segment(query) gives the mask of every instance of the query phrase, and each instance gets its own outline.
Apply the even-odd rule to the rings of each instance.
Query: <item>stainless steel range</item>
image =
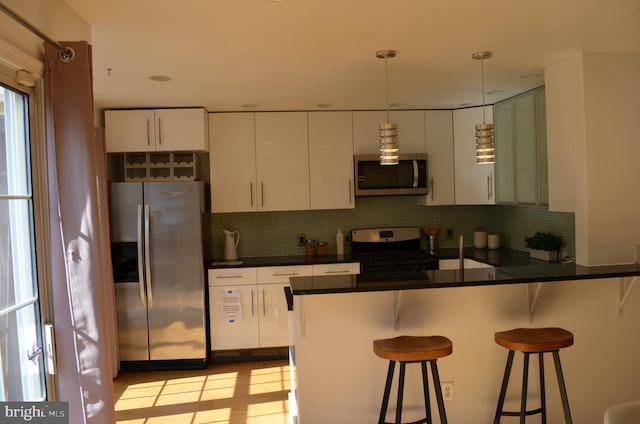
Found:
[[[361,273],[415,272],[438,269],[438,258],[421,249],[421,236],[419,228],[409,227],[391,227],[389,228],[379,228],[359,229],[351,231],[351,240],[352,256],[361,263]]]

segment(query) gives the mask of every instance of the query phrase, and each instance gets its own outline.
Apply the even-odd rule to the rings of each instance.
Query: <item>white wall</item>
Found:
[[[58,41],[90,41],[91,34],[89,25],[81,18],[62,0],[3,0],[4,4],[48,36]],[[23,52],[35,58],[41,58],[43,53],[42,41],[26,29],[5,15],[0,12],[0,39],[14,46]]]
[[[632,263],[637,261],[636,244],[640,242],[640,199],[638,185],[640,174],[638,159],[640,155],[640,130],[637,113],[640,107],[640,54],[580,52],[545,70],[548,130],[550,210],[575,212],[576,226],[576,259],[579,264],[592,265]]]
[[[532,321],[528,321],[527,284],[403,291],[400,304],[399,329],[394,331],[392,315],[393,292],[296,296],[296,302],[303,297],[305,335],[298,331],[297,356],[297,374],[301,424],[348,422],[354,424],[376,422],[388,363],[372,352],[373,339],[403,335],[445,335],[453,341],[453,354],[438,361],[441,381],[454,381],[456,399],[445,402],[449,423],[492,423],[500,387],[507,351],[494,342],[494,332],[524,326],[561,326],[575,333],[575,345],[560,352],[574,422],[582,424],[602,424],[604,411],[609,405],[632,399],[640,399],[640,360],[640,290],[632,291],[622,316],[617,315],[618,279],[543,283]],[[421,418],[422,394],[417,366],[408,365],[405,401],[406,421]],[[549,355],[545,358],[549,423],[564,422],[552,359]],[[522,354],[517,354],[506,406],[517,409],[521,384]],[[538,406],[537,358],[532,358],[530,377],[530,406]],[[396,394],[392,392],[390,407],[394,406]]]

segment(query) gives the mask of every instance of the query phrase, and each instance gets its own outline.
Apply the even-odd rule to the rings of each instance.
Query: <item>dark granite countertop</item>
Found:
[[[464,248],[464,257],[492,265],[494,268],[480,268],[444,270],[435,270],[415,272],[383,273],[348,275],[296,277],[291,278],[292,295],[302,295],[372,291],[402,290],[432,288],[544,282],[620,277],[640,276],[640,264],[601,266],[583,266],[572,263],[552,263],[530,258],[529,253],[510,249],[489,250],[485,249]],[[305,265],[356,262],[350,254],[339,257],[335,255],[307,257],[303,255],[295,256],[278,256],[239,258],[238,262],[226,264],[215,260],[209,261],[208,268]],[[458,249],[439,249],[436,255],[441,259],[458,259]]]

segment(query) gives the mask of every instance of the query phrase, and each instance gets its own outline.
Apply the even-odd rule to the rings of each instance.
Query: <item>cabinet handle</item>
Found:
[[[296,276],[300,274],[296,272],[292,272],[294,273],[275,273],[271,275],[273,276]]]
[[[323,272],[326,274],[340,274],[349,273],[349,270],[345,270],[347,269],[343,270],[330,270]]]
[[[240,278],[243,276],[241,275],[216,275],[215,278],[218,279],[227,279]]]
[[[431,179],[430,177],[431,193],[431,199],[433,202],[434,198],[434,181],[433,176]]]
[[[487,186],[488,200],[490,200],[493,194],[492,191],[492,174],[489,174],[487,177]]]
[[[348,203],[351,204],[352,204],[352,182],[350,178],[348,181]]]
[[[158,118],[158,139],[159,145],[162,145],[162,127],[161,120],[162,119]]]
[[[147,122],[147,144],[149,147],[151,143],[150,130],[150,121],[147,117],[146,123]]]
[[[251,181],[250,184],[250,205],[252,208],[254,203],[253,194],[253,186]]]
[[[265,291],[263,288],[262,293],[262,298],[263,312],[263,316],[266,316],[266,308],[265,295]]]
[[[264,207],[264,184],[265,183],[261,182],[261,206]]]
[[[251,293],[251,310],[252,318],[254,315],[254,292],[252,288]]]

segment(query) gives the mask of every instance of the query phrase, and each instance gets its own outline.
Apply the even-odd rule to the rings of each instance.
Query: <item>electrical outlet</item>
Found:
[[[454,385],[454,381],[443,381],[441,384],[442,392],[444,400],[446,400],[450,401],[454,400],[455,394]]]
[[[449,240],[453,240],[454,236],[454,228],[447,228],[446,231],[446,239]]]
[[[297,245],[301,247],[305,246],[306,241],[306,237],[304,233],[298,233],[296,237],[297,237]]]

